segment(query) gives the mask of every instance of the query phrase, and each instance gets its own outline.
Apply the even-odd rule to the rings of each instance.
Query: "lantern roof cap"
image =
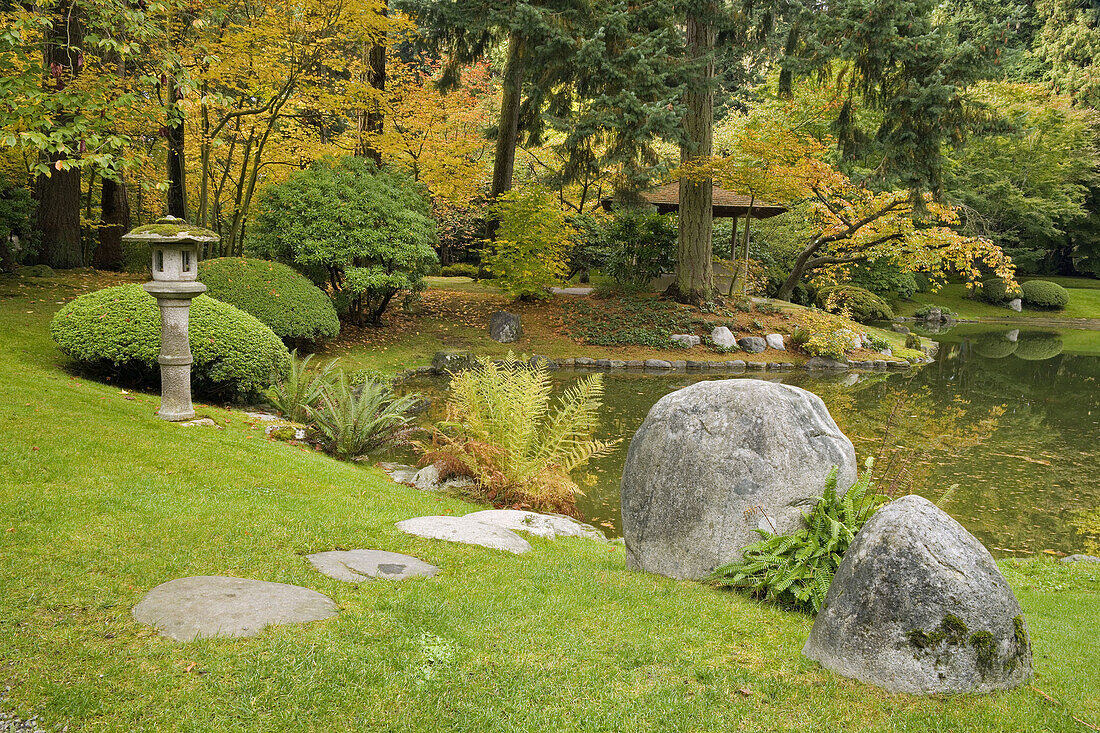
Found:
[[[220,241],[219,236],[214,231],[195,225],[189,224],[186,220],[170,216],[159,218],[155,223],[141,226],[134,229],[121,238],[127,243],[156,245],[183,244],[194,244],[216,242]]]

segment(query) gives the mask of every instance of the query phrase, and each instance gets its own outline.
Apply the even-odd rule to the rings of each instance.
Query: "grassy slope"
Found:
[[[932,304],[949,308],[965,319],[1009,319],[1028,318],[1051,319],[1100,319],[1100,281],[1080,278],[1043,278],[1057,281],[1069,290],[1070,302],[1066,309],[1057,311],[1026,309],[1020,313],[1015,313],[1002,306],[993,305],[967,298],[965,284],[948,284],[937,293],[915,293],[912,300],[899,303],[895,309],[897,315],[910,316],[923,305]]]
[[[22,289],[0,278],[0,548],[0,687],[12,686],[4,708],[79,730],[708,730],[1081,731],[1071,716],[1100,723],[1100,657],[1094,625],[1100,614],[1100,574],[1093,568],[1009,569],[1032,628],[1039,685],[1056,703],[1028,688],[985,697],[931,698],[897,697],[826,673],[798,654],[811,621],[731,594],[625,570],[621,549],[578,540],[532,541],[535,551],[524,557],[401,535],[392,526],[398,519],[429,513],[464,513],[473,507],[394,485],[378,469],[339,462],[281,443],[269,442],[238,413],[200,406],[226,429],[182,428],[153,419],[156,398],[69,376],[46,334],[49,315],[72,290],[49,285]],[[132,622],[128,611],[147,589],[176,576],[222,574],[301,584],[332,596],[341,615],[324,623],[274,628],[253,639],[171,643]],[[444,568],[434,579],[354,586],[327,579],[310,569],[304,553],[338,548],[373,547],[413,553]]]

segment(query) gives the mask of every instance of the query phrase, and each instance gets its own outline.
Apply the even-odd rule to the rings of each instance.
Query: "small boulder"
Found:
[[[894,332],[902,334],[910,334],[910,329],[906,326],[895,323],[891,327]]]
[[[659,369],[668,370],[672,368],[671,362],[665,360],[653,359],[646,359],[644,363],[645,368],[650,369]]]
[[[741,338],[736,342],[740,348],[748,353],[760,353],[767,349],[767,343],[764,338],[750,336]]]
[[[846,370],[850,368],[850,364],[838,360],[826,357],[814,356],[805,362],[804,367],[808,370]],[[884,360],[882,368],[886,368]]]
[[[835,672],[896,692],[920,694],[982,692],[1018,686],[1031,676],[1031,646],[1021,608],[986,548],[957,522],[926,499],[908,495],[885,506],[867,522],[845,554],[802,652]]]
[[[1022,300],[1019,298],[1015,298],[1008,301],[1007,306],[1009,309],[1015,312],[1022,312]]]
[[[839,484],[845,488],[856,479],[855,449],[835,424],[820,398],[800,388],[759,380],[732,379],[700,382],[667,395],[655,404],[631,441],[621,480],[621,507],[628,566],[678,579],[701,578],[720,565],[740,558],[742,547],[759,540],[756,528],[787,533],[799,527],[804,513],[819,496],[830,468],[839,466]]]
[[[1010,342],[1017,343],[1019,338],[1020,333],[1020,329],[1014,329],[1007,331],[1004,335],[1005,339]]]
[[[718,326],[711,331],[711,339],[714,344],[719,347],[730,349],[737,347],[737,339],[727,326]]]
[[[543,355],[535,354],[529,358],[529,365],[533,368],[544,368],[550,371],[558,370],[560,367],[559,363],[555,360]]]
[[[492,339],[500,343],[511,343],[517,341],[522,335],[522,329],[520,316],[504,311],[498,311],[491,314],[489,322],[489,334]]]
[[[689,348],[697,346],[701,343],[701,339],[699,336],[688,334],[675,334],[669,337],[672,342],[683,344],[685,347]]]
[[[765,336],[765,340],[768,347],[779,351],[786,351],[783,334],[769,334]]]
[[[1059,562],[1066,563],[1074,563],[1078,562],[1091,563],[1100,563],[1100,557],[1084,554],[1073,554],[1059,559]]]
[[[444,374],[448,372],[455,372],[474,367],[478,362],[472,353],[468,351],[441,351],[435,353],[432,360],[432,372],[439,374]]]

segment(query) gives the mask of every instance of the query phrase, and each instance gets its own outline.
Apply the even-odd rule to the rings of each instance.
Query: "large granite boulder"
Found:
[[[711,333],[711,340],[716,346],[728,349],[732,349],[737,348],[737,339],[727,326],[718,326],[713,329]]]
[[[737,343],[740,348],[748,353],[759,353],[765,351],[767,347],[767,343],[764,338],[752,336],[740,338]]]
[[[908,495],[883,507],[867,522],[845,554],[802,652],[835,672],[894,691],[920,694],[978,692],[1015,687],[1031,676],[1031,643],[1021,608],[986,548],[957,522],[924,498]]]
[[[522,335],[522,329],[520,316],[504,311],[498,311],[491,314],[489,324],[489,334],[492,339],[501,343],[509,343],[517,341]]]
[[[847,488],[857,476],[853,445],[840,431],[821,399],[797,387],[758,380],[703,381],[667,395],[655,404],[630,443],[621,485],[623,526],[628,566],[675,578],[701,578],[716,567],[741,557],[741,548],[760,539],[754,528],[787,533],[799,528],[803,514],[821,494],[829,470],[838,466],[840,486]]]

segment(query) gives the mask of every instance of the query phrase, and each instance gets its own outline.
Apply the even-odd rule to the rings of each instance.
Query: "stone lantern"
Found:
[[[148,245],[151,250],[153,280],[143,286],[144,290],[157,299],[161,317],[161,347],[158,361],[160,365],[162,400],[158,415],[167,421],[183,421],[195,417],[191,399],[190,373],[192,360],[188,332],[189,310],[193,298],[206,291],[206,286],[197,281],[198,262],[202,246],[219,242],[219,235],[207,229],[190,225],[183,220],[168,215],[153,224],[136,228],[122,238],[126,243]]]

